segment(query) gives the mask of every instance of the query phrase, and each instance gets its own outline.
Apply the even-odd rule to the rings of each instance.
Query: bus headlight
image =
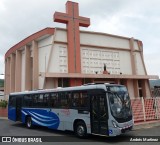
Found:
[[[112,123],[115,128],[119,127],[118,126],[116,122],[112,120]]]

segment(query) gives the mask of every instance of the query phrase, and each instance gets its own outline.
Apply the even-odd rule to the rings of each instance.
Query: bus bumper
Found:
[[[118,128],[113,128],[109,129],[109,136],[117,136],[130,131],[133,129],[133,126],[129,126],[124,128],[116,127]]]

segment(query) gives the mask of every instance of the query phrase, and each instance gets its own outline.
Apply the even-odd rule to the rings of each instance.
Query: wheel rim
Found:
[[[80,136],[83,136],[85,132],[85,130],[83,126],[78,126],[77,130],[77,134]]]

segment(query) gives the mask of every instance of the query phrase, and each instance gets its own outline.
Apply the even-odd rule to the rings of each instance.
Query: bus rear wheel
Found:
[[[33,127],[32,120],[30,116],[29,115],[26,119],[26,124],[27,128],[31,129]]]
[[[86,138],[87,136],[87,129],[85,123],[81,121],[80,121],[76,123],[75,129],[75,133],[77,137],[82,138]]]

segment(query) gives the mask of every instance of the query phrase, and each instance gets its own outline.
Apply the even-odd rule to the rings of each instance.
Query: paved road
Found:
[[[42,143],[33,143],[37,145],[40,144],[49,145],[47,144],[58,145],[75,145],[75,141],[76,143],[76,145],[100,145],[113,144],[117,144],[121,145],[128,144],[144,145],[149,144],[156,144],[158,145],[160,142],[150,143],[152,142],[128,142],[129,138],[128,140],[129,137],[137,138],[140,136],[160,136],[160,126],[158,127],[147,128],[145,129],[134,130],[128,133],[123,135],[120,137],[108,138],[96,136],[89,136],[89,138],[85,139],[80,139],[76,138],[72,132],[66,132],[58,131],[54,131],[44,127],[36,127],[33,129],[27,129],[22,123],[16,122],[17,123],[7,120],[0,119],[0,136],[53,136],[54,139],[57,139],[57,141],[64,141],[62,142]],[[14,144],[23,144],[21,143],[11,143]],[[0,143],[1,144],[10,144],[8,143]],[[63,142],[66,141],[68,142]]]

